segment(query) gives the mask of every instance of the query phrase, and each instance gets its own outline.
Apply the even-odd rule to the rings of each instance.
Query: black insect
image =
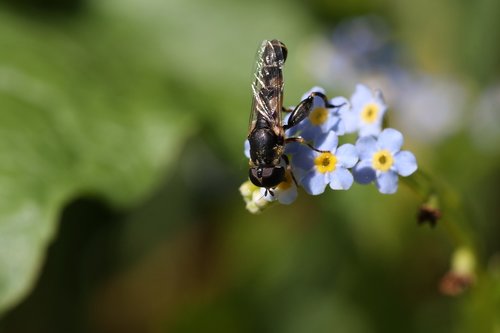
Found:
[[[288,159],[284,152],[284,145],[289,142],[300,142],[306,144],[313,149],[318,150],[308,144],[300,137],[293,137],[285,138],[285,131],[295,126],[309,115],[315,95],[323,98],[327,107],[337,107],[329,104],[325,96],[318,92],[314,92],[301,102],[292,111],[282,107],[283,93],[283,78],[282,69],[288,53],[285,45],[277,40],[264,40],[258,50],[254,78],[252,85],[252,105],[250,117],[248,140],[250,145],[250,162],[249,177],[254,185],[266,188],[273,195],[272,189],[285,180],[286,169],[289,165]],[[291,112],[287,125],[282,125],[281,111]]]

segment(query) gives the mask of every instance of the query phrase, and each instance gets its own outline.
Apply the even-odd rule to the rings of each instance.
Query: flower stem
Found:
[[[452,188],[441,182],[431,178],[428,174],[420,170],[409,177],[403,177],[402,181],[419,196],[423,203],[421,207],[425,207],[437,214],[435,222],[439,219],[440,223],[443,227],[451,240],[454,246],[466,246],[475,248],[471,230],[465,204],[460,196]]]

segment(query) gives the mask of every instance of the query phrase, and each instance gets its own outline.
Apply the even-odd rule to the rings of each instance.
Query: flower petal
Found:
[[[292,160],[292,165],[295,167],[305,170],[310,170],[314,165],[314,157],[315,159],[317,153],[308,147],[304,145],[299,145],[301,146],[298,146],[295,154],[293,155]]]
[[[356,87],[355,91],[351,97],[351,103],[353,106],[353,108],[359,108],[363,105],[374,98],[371,90],[367,86],[360,84],[359,83]]]
[[[414,154],[409,151],[399,151],[395,156],[395,165],[394,165],[397,172],[402,176],[408,176],[415,172],[417,169],[417,163]]]
[[[403,144],[403,136],[400,132],[392,128],[388,128],[383,130],[380,134],[378,138],[378,144],[381,149],[387,149],[393,154],[397,153],[401,148]]]
[[[381,131],[382,127],[382,118],[379,119],[373,123],[369,124],[359,124],[359,131],[358,135],[361,137],[370,136],[378,136]]]
[[[280,191],[277,198],[280,203],[288,205],[295,201],[298,195],[297,187],[293,185],[294,186],[291,186],[287,189],[283,191]]]
[[[293,170],[293,176],[298,183],[300,184],[302,180],[308,173],[313,172],[309,169],[310,170],[305,170],[301,168],[297,167],[294,167]]]
[[[335,155],[336,155],[338,163],[342,166],[346,168],[352,168],[358,161],[358,154],[357,150],[355,146],[351,144],[345,144],[340,146],[337,150]]]
[[[311,123],[308,119],[305,119],[302,124],[301,129],[300,136],[306,140],[307,141],[313,141],[317,134],[319,133],[323,133],[320,127],[312,124]]]
[[[354,179],[353,176],[347,169],[343,168],[338,168],[330,174],[330,187],[334,190],[345,190],[349,189],[352,185]]]
[[[320,125],[321,130],[325,133],[331,130],[336,123],[338,123],[339,119],[339,117],[331,110],[333,109],[329,109],[328,117],[326,121]]]
[[[376,176],[376,173],[372,166],[372,164],[370,160],[366,160],[359,162],[352,170],[354,179],[357,183],[362,184],[366,184],[370,183],[375,180]]]
[[[330,130],[334,131],[338,136],[344,135],[346,132],[346,128],[345,124],[344,119],[338,116],[335,116],[334,119],[334,123]]]
[[[331,131],[329,133],[317,135],[314,141],[317,149],[327,151],[335,151],[337,147],[338,143],[338,137],[335,132]]]
[[[311,111],[315,109],[316,108],[325,108],[325,102],[323,98],[317,95],[313,97],[313,102],[312,104]]]
[[[391,194],[396,192],[397,191],[398,183],[398,176],[396,172],[392,171],[386,171],[388,172],[383,172],[378,175],[375,183],[380,193],[387,194]]]
[[[312,195],[318,195],[324,192],[326,187],[325,175],[320,173],[314,172],[310,172],[300,181],[306,192]]]
[[[290,142],[285,145],[285,154],[290,154],[292,155],[297,154],[303,145],[297,142]]]
[[[342,110],[340,111],[340,115],[343,121],[345,128],[345,133],[353,133],[357,131],[358,131],[359,125],[358,120],[358,116],[350,109],[345,109],[347,110]]]
[[[368,137],[362,137],[357,140],[356,145],[355,144],[360,160],[369,160],[371,161],[373,155],[377,150],[377,142],[375,138],[370,136],[366,136]]]
[[[244,153],[247,158],[250,158],[250,144],[248,138],[246,141],[245,139],[244,146]]]

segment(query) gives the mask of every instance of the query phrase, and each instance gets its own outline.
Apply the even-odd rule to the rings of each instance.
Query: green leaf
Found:
[[[175,161],[186,138],[192,134],[193,118],[179,112],[171,96],[159,97],[165,83],[162,74],[148,67],[147,58],[145,64],[127,54],[128,45],[123,38],[121,44],[113,40],[113,34],[99,36],[80,31],[81,23],[60,22],[51,26],[36,20],[29,22],[10,14],[0,12],[0,49],[7,51],[0,53],[0,243],[0,311],[9,308],[28,292],[35,279],[42,263],[46,247],[56,231],[58,217],[64,204],[79,195],[90,194],[102,197],[117,206],[129,205],[143,198]],[[91,35],[99,39],[99,43],[89,39]],[[103,49],[106,44],[113,49]]]

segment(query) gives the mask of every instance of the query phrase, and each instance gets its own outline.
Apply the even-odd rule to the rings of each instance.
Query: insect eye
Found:
[[[273,167],[253,168],[249,169],[249,177],[252,183],[258,187],[262,187],[271,188],[276,186],[282,182],[285,178],[285,171],[284,167],[280,166]]]
[[[262,183],[260,179],[257,174],[257,168],[253,168],[249,169],[249,178],[253,184],[259,187],[263,187]]]

